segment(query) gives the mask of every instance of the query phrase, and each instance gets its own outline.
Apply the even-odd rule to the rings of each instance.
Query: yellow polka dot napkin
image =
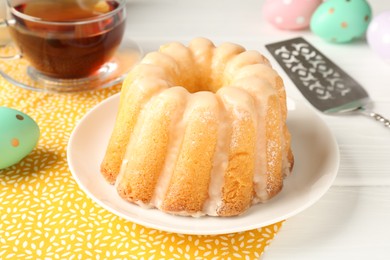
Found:
[[[281,222],[265,227],[249,231],[222,235],[187,235],[170,233],[147,228],[122,219],[96,204],[80,189],[71,174],[67,164],[66,151],[68,140],[77,122],[92,108],[106,98],[120,91],[119,85],[107,89],[75,94],[58,94],[40,93],[22,89],[7,82],[4,78],[0,77],[0,105],[20,110],[33,118],[40,127],[41,135],[36,148],[25,158],[17,164],[0,171],[0,259],[255,259],[259,257],[281,227]],[[19,61],[0,61],[0,67],[4,72],[17,70]]]

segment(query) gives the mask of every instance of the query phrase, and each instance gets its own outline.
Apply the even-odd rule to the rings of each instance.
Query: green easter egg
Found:
[[[27,115],[17,110],[5,107],[0,107],[0,169],[6,168],[17,163],[30,153],[34,148],[38,141],[40,133],[39,127],[33,119]]]
[[[364,0],[328,0],[319,6],[314,13],[311,19],[310,27],[313,32],[320,37],[328,41],[340,43],[349,42],[364,35],[367,29],[372,16],[370,5]]]

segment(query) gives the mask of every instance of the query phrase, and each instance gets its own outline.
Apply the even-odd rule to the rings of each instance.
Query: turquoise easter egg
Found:
[[[40,135],[39,127],[33,119],[27,115],[17,110],[5,107],[0,107],[0,169],[6,168],[17,163],[29,154],[33,150],[37,143]]]
[[[367,29],[372,16],[371,6],[364,0],[328,0],[320,5],[316,10],[313,15],[310,22],[310,27],[313,32],[320,37],[328,41],[339,43],[349,42],[364,35]]]

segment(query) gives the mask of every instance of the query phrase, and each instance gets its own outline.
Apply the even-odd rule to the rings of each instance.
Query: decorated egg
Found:
[[[390,10],[380,14],[374,17],[369,26],[367,32],[367,39],[368,43],[372,50],[378,54],[382,58],[390,64]]]
[[[309,27],[310,21],[312,15],[316,9],[322,2],[322,0],[266,0],[263,6],[263,14],[266,20],[275,26],[280,29],[291,30],[297,30],[304,29]]]
[[[0,107],[0,169],[3,169],[17,163],[31,152],[37,144],[40,134],[39,127],[33,119],[27,115],[17,110],[5,107]]]
[[[364,0],[328,0],[319,6],[311,18],[310,26],[312,31],[323,39],[333,42],[342,43],[351,41],[364,35],[367,29],[372,15],[370,5]]]

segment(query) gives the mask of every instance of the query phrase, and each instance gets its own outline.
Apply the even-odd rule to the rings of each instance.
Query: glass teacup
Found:
[[[13,41],[20,51],[20,55],[30,63],[28,70],[29,76],[43,84],[51,84],[53,88],[70,87],[74,86],[76,91],[80,84],[84,87],[96,78],[100,77],[112,68],[105,68],[105,64],[113,57],[122,40],[125,31],[126,15],[126,0],[59,0],[55,1],[45,0],[7,0],[8,16],[1,24],[8,26]]]

